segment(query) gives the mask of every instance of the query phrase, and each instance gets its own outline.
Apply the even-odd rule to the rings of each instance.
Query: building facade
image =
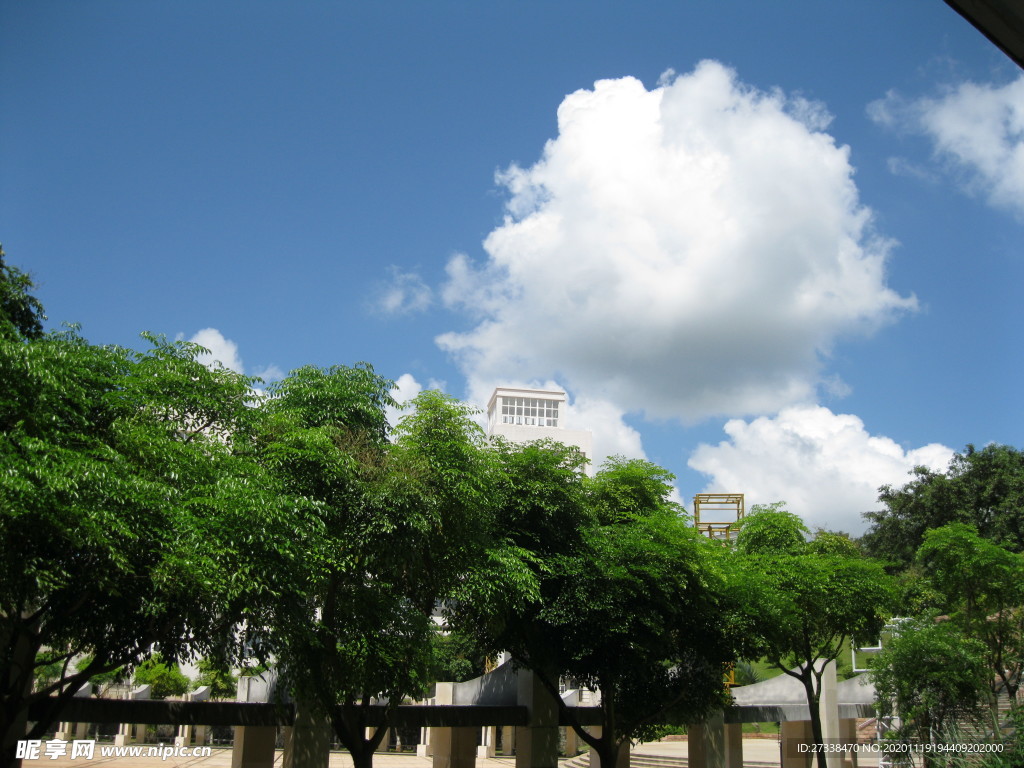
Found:
[[[545,439],[576,447],[589,459],[593,459],[592,434],[589,430],[568,429],[564,426],[566,395],[564,391],[499,387],[494,390],[487,407],[487,435],[499,435],[512,442],[522,443]]]

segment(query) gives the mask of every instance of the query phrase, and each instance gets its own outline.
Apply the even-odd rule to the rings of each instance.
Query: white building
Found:
[[[520,443],[548,439],[579,448],[588,459],[593,459],[592,434],[589,430],[572,430],[564,428],[566,393],[561,391],[497,387],[494,391],[487,406],[487,435],[500,435],[512,442]]]

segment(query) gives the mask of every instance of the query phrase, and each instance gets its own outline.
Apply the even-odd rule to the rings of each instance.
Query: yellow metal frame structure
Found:
[[[715,540],[728,541],[735,537],[745,512],[744,494],[718,494],[709,493],[694,495],[693,510],[696,527],[701,534]],[[702,513],[711,519],[702,520]]]

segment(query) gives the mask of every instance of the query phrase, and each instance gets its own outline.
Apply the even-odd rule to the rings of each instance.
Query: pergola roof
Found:
[[[1019,0],[945,0],[948,5],[958,12],[1007,55],[1019,66],[1024,68],[1024,4]]]

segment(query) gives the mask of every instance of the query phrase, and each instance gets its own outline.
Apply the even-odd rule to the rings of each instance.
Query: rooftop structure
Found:
[[[718,493],[695,494],[693,505],[694,521],[699,532],[709,538],[720,540],[729,540],[735,537],[745,513],[744,494]]]
[[[499,435],[513,442],[520,443],[548,439],[579,448],[588,459],[592,458],[592,433],[588,430],[565,429],[564,424],[566,395],[564,391],[499,387],[494,390],[487,407],[487,435]]]

